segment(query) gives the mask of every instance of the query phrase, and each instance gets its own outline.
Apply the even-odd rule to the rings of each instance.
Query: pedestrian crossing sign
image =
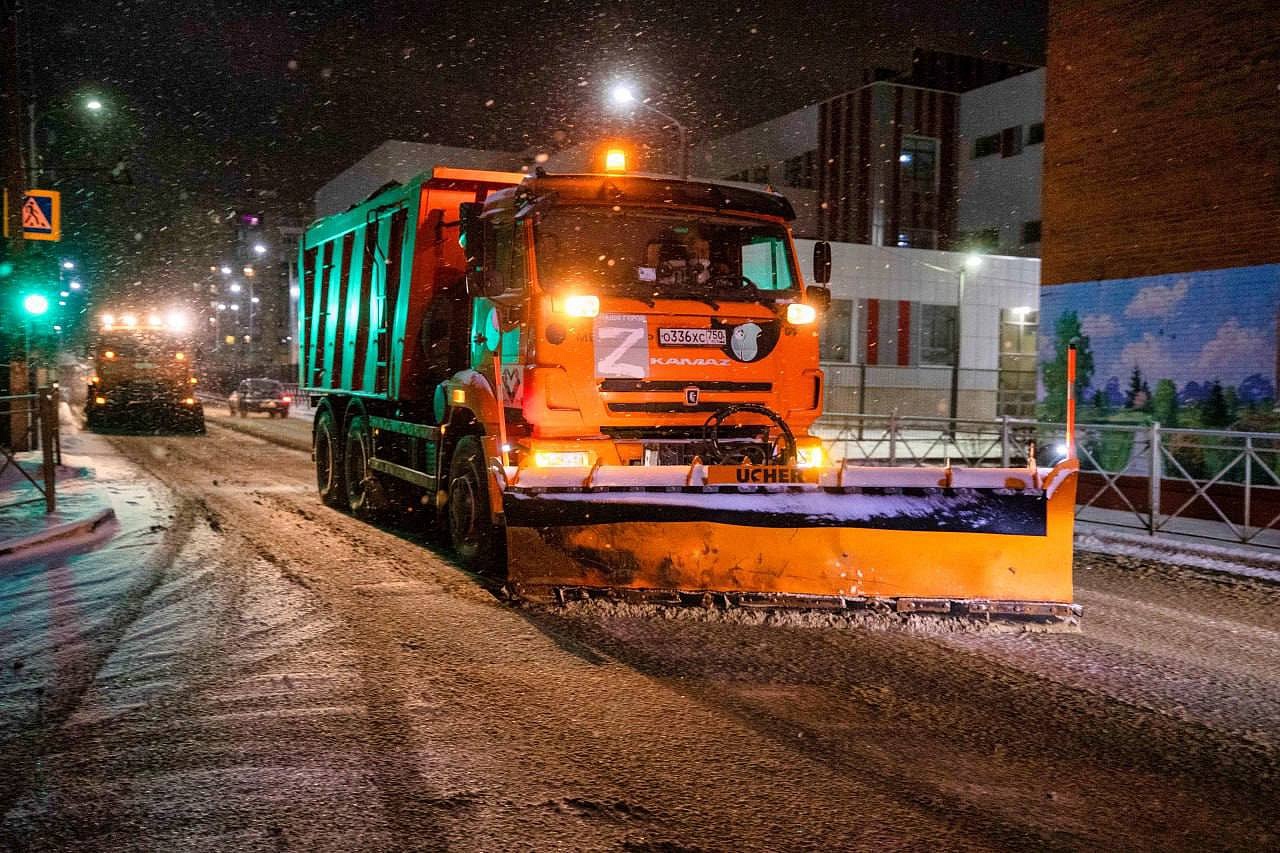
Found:
[[[24,197],[21,212],[23,238],[31,240],[59,241],[61,237],[60,206],[60,192],[51,190],[29,189]]]

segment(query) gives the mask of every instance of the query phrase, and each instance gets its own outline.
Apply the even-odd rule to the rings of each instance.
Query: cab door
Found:
[[[528,235],[526,221],[497,215],[486,222],[485,256],[486,290],[492,295],[473,299],[471,346],[471,367],[488,377],[500,394],[504,408],[520,408],[523,388],[524,331],[528,299]]]

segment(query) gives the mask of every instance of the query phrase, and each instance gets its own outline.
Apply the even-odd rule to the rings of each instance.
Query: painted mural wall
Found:
[[[1039,337],[1040,389],[1044,417],[1057,418],[1065,404],[1065,350],[1067,341],[1077,339],[1081,370],[1077,390],[1084,414],[1094,420],[1128,419],[1141,414],[1170,426],[1215,427],[1238,425],[1244,415],[1269,416],[1276,405],[1280,314],[1280,264],[1051,286],[1042,289]]]

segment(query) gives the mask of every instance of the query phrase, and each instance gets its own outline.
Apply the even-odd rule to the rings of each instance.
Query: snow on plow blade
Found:
[[[881,602],[904,612],[918,611],[1067,617],[1080,614],[1072,599],[1072,531],[1077,464],[1071,459],[1051,469],[969,469],[852,467],[817,470],[720,467],[626,467],[586,469],[509,469],[502,502],[509,535],[509,579],[518,595],[533,598],[587,595],[600,591],[623,597],[678,601],[718,599],[726,604],[839,607]]]

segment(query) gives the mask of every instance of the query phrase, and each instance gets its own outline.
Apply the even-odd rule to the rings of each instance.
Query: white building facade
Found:
[[[970,255],[953,252],[832,242],[832,306],[823,320],[821,358],[826,377],[827,415],[856,414],[950,417],[952,382],[958,385],[956,417],[989,419],[1003,415],[1019,417],[1033,415],[1036,390],[1035,357],[1039,299],[1039,259],[984,255],[973,269]],[[796,241],[805,278],[811,282],[812,240]],[[959,371],[954,370],[958,351]]]
[[[960,143],[957,220],[958,242],[1003,255],[1040,256],[1041,178],[1043,167],[1045,69],[1039,69],[961,94],[959,107]]]

